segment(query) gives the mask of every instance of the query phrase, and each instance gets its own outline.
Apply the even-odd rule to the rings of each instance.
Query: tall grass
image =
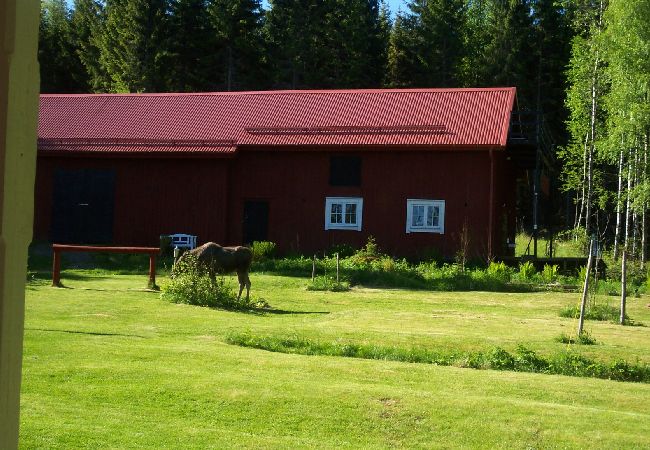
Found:
[[[498,346],[485,351],[434,351],[424,348],[369,345],[343,341],[321,342],[296,335],[285,337],[254,335],[250,333],[234,333],[226,336],[226,342],[232,345],[266,350],[274,352],[307,355],[333,356],[396,361],[482,369],[503,370],[598,378],[614,380],[650,383],[650,365],[641,363],[631,363],[621,360],[605,363],[588,358],[570,350],[556,353],[549,356],[543,356],[521,345],[512,354]]]

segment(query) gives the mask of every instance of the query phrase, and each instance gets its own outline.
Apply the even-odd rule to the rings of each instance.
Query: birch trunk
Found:
[[[576,213],[574,225],[574,230],[581,226],[585,207],[586,184],[587,178],[587,167],[588,165],[587,160],[589,141],[589,133],[586,133],[585,138],[583,156],[583,166],[581,194],[577,194]]]
[[[638,255],[638,215],[637,208],[633,206],[632,211],[632,239],[631,250],[630,255],[632,255],[633,259]],[[638,184],[638,172],[639,162],[638,147],[635,145],[633,152],[634,157],[633,178],[632,185],[634,189]]]
[[[645,226],[645,214],[648,203],[645,197],[643,199],[643,208],[641,214],[641,266],[642,270],[645,266],[646,250],[646,241],[645,237],[646,233]],[[648,165],[648,137],[647,133],[644,137],[643,148],[643,168],[641,172],[641,181],[643,184],[644,189],[647,183]]]
[[[621,200],[622,196],[623,176],[623,163],[624,161],[623,156],[624,154],[621,148],[619,159],[618,178],[617,200],[616,205],[616,223],[614,240],[613,257],[616,262],[618,260],[619,246],[621,228],[622,216],[622,209]]]
[[[628,166],[628,177],[626,199],[625,224],[625,241],[623,245],[621,268],[621,309],[620,322],[622,326],[624,324],[626,297],[626,284],[627,254],[630,229],[630,213],[631,199],[632,177],[632,167],[633,161],[631,157]]]

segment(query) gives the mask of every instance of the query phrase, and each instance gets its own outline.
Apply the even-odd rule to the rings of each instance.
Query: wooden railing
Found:
[[[60,280],[61,264],[61,254],[65,252],[97,252],[116,253],[139,254],[149,254],[149,278],[148,287],[152,289],[157,289],[155,281],[155,274],[156,270],[155,259],[160,252],[160,248],[154,247],[115,247],[93,246],[70,245],[52,244],[53,252],[52,286],[59,287],[63,287]]]

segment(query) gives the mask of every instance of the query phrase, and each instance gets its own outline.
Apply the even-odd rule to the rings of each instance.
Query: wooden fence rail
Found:
[[[52,244],[53,252],[52,286],[59,287],[63,287],[60,280],[61,262],[61,254],[65,252],[98,252],[115,253],[138,254],[149,254],[149,278],[148,287],[156,289],[155,278],[156,266],[155,261],[156,255],[160,254],[160,248],[154,247],[115,247],[93,246],[72,245]]]

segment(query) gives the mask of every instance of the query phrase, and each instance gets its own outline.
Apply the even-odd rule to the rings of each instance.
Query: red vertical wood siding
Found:
[[[180,232],[198,235],[199,242],[214,241],[226,244],[240,244],[242,239],[243,204],[247,200],[267,200],[269,204],[269,240],[276,242],[281,250],[308,253],[325,250],[336,244],[363,245],[369,236],[373,236],[384,251],[397,256],[423,256],[435,252],[451,258],[457,251],[463,224],[467,221],[470,237],[470,251],[473,256],[486,258],[488,250],[488,227],[489,207],[493,208],[493,254],[506,255],[505,239],[514,236],[514,177],[504,151],[494,150],[494,203],[489,205],[490,157],[488,151],[412,151],[349,151],[362,157],[361,187],[329,187],[329,155],[342,153],[321,150],[285,151],[241,150],[235,159],[185,158],[69,158],[39,157],[37,176],[35,223],[34,235],[36,239],[48,239],[52,212],[53,181],[55,169],[114,169],[116,174],[114,229],[114,245],[157,245],[159,235]],[[406,233],[406,201],[410,198],[445,200],[445,234]],[[363,197],[363,231],[324,230],[325,198],[330,197]]]
[[[49,236],[53,204],[53,186],[54,174],[57,168],[69,170],[92,169],[114,169],[116,174],[114,206],[113,240],[116,245],[158,245],[160,234],[182,233],[195,234],[203,241],[212,240],[224,241],[226,236],[227,174],[227,161],[216,159],[159,159],[137,158],[39,158],[37,172],[35,220],[34,239],[47,240]]]

